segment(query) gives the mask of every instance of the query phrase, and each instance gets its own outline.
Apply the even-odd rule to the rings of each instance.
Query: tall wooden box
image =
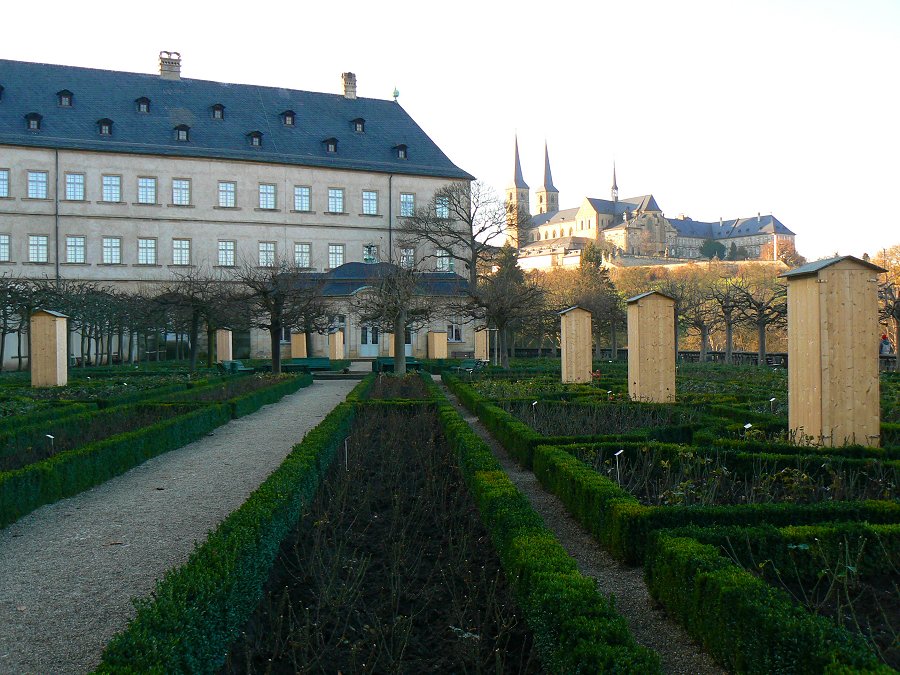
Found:
[[[291,358],[307,358],[307,354],[306,333],[291,333]]]
[[[629,397],[633,400],[655,402],[671,402],[675,400],[675,339],[674,335],[675,303],[674,299],[656,291],[652,291],[627,299],[628,369]]]
[[[344,335],[343,331],[339,330],[329,334],[329,358],[332,360],[340,360],[344,359]]]
[[[877,274],[886,270],[850,255],[810,263],[781,274],[787,280],[788,328],[788,382],[789,426],[798,441],[811,439],[818,444],[838,446],[853,443],[880,446],[880,411],[878,357],[879,332],[878,315]]]
[[[444,359],[448,358],[448,337],[446,331],[429,331],[427,334],[427,357],[430,359]]]
[[[483,330],[477,330],[475,333],[475,345],[474,358],[484,361],[489,361],[489,331],[485,329]]]
[[[561,322],[561,340],[562,382],[570,382],[583,383],[591,381],[592,347],[591,313],[585,309],[575,306],[560,312]]]
[[[68,359],[67,332],[67,316],[48,310],[37,310],[32,313],[30,321],[31,341],[30,364],[32,387],[63,386],[67,384]]]
[[[231,330],[227,329],[216,329],[216,352],[217,362],[233,360],[233,335]]]

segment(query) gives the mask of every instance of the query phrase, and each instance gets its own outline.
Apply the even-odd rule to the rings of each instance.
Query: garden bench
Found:
[[[313,370],[327,371],[331,370],[331,360],[327,357],[305,357],[303,358],[293,358],[286,362],[282,362],[282,370],[285,371],[285,366],[298,367],[302,367],[307,369],[307,371],[315,371]]]
[[[451,369],[454,372],[458,374],[465,373],[471,374],[484,370],[486,362],[478,359],[465,359]]]
[[[240,360],[233,360],[229,361],[228,360],[220,362],[219,367],[227,374],[251,373],[256,372],[255,368],[245,366]]]
[[[394,357],[377,357],[372,363],[372,368],[373,372],[394,372]],[[406,359],[406,366],[407,370],[413,370],[417,371],[421,369],[421,362],[407,356]]]

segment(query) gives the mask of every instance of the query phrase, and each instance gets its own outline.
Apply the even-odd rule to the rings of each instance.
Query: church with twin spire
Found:
[[[560,210],[559,191],[553,183],[548,150],[545,142],[543,185],[535,191],[537,213],[531,214],[530,189],[523,176],[516,138],[513,180],[505,194],[509,212],[518,214],[519,228],[510,228],[508,242],[519,249],[519,266],[524,269],[547,269],[555,267],[576,267],[580,264],[581,252],[589,242],[599,246],[611,266],[629,266],[678,264],[701,258],[701,248],[705,241],[711,240],[723,244],[727,253],[742,259],[777,260],[780,252],[794,249],[795,234],[772,215],[707,222],[696,221],[683,215],[670,219],[665,216],[652,194],[620,199],[614,165],[610,199],[584,197],[579,206]]]

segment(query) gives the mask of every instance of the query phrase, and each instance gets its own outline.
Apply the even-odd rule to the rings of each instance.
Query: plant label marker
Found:
[[[620,476],[620,471],[619,458],[623,453],[625,449],[621,449],[614,454],[616,461],[616,465],[617,483],[619,484],[621,483]]]

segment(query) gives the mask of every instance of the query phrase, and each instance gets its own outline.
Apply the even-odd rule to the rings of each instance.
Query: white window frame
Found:
[[[276,241],[260,241],[258,244],[258,267],[275,267],[276,245]]]
[[[362,190],[362,213],[365,215],[378,215],[378,192],[373,190]]]
[[[176,178],[172,180],[172,204],[178,206],[189,206],[191,203],[191,180],[186,178]]]
[[[312,268],[312,252],[311,243],[307,242],[295,242],[294,247],[294,259],[296,267],[305,268]]]
[[[343,244],[328,243],[328,265],[329,269],[334,269],[344,264],[344,256],[345,248]]]
[[[158,257],[158,253],[157,238],[152,238],[140,237],[137,241],[137,249],[138,253],[137,264],[150,266],[157,265]]]
[[[399,263],[401,268],[407,269],[411,269],[415,267],[415,248],[401,248],[400,250]]]
[[[404,193],[400,192],[400,204],[399,213],[400,217],[413,217],[415,210],[415,197],[414,193]]]
[[[101,201],[112,203],[120,203],[122,200],[122,179],[121,175],[111,175],[105,174],[101,176]]]
[[[457,320],[450,319],[452,320],[448,320],[447,329],[447,340],[451,343],[460,343],[464,342],[462,324]]]
[[[0,234],[0,262],[10,262],[11,250],[11,235],[3,233],[5,234]]]
[[[28,261],[31,263],[39,263],[41,264],[49,262],[49,236],[45,235],[28,235]]]
[[[294,186],[294,210],[300,212],[311,212],[311,186],[298,186]]]
[[[259,209],[274,210],[277,208],[277,190],[275,184],[267,183],[260,183],[258,188],[259,202]]]
[[[217,251],[217,256],[218,266],[225,267],[234,267],[236,258],[236,240],[218,240]]]
[[[104,236],[102,239],[102,258],[103,264],[114,265],[122,264],[122,238],[114,236]]]
[[[328,188],[328,209],[329,213],[344,213],[344,188]]]
[[[139,204],[156,204],[158,192],[158,181],[156,177],[143,176],[138,178],[138,193],[137,200]]]
[[[218,181],[218,206],[221,208],[236,208],[236,181]]]
[[[9,198],[10,195],[9,191],[10,185],[10,169],[0,169],[0,198]]]
[[[65,199],[68,201],[85,201],[85,175],[82,173],[65,173]]]
[[[178,266],[191,266],[191,239],[181,238],[173,238],[172,243],[172,264]]]
[[[66,263],[71,264],[84,264],[86,261],[86,237],[82,235],[66,235]]]
[[[27,171],[27,197],[30,199],[48,199],[48,191],[49,175],[47,171]]]
[[[449,198],[445,196],[436,197],[435,204],[435,217],[443,219],[449,219]]]
[[[449,250],[441,248],[436,250],[436,271],[443,272],[453,272],[455,267],[455,261]]]

